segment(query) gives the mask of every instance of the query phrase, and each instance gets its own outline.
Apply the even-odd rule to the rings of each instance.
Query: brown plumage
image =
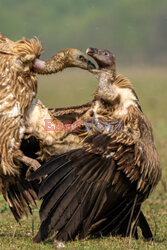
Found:
[[[52,59],[53,65],[49,61],[50,68],[47,67],[47,62],[43,62],[38,59],[42,52],[42,47],[40,43],[37,39],[31,39],[29,40],[25,38],[16,42],[11,41],[2,35],[0,35],[0,85],[1,89],[0,92],[1,96],[0,105],[0,167],[0,190],[7,201],[16,219],[18,220],[25,214],[27,214],[27,207],[30,211],[29,204],[35,205],[35,201],[37,197],[36,193],[37,187],[34,182],[28,183],[24,178],[29,167],[34,169],[39,167],[40,165],[38,161],[24,155],[22,150],[20,150],[22,140],[24,136],[27,126],[29,126],[29,119],[31,111],[36,103],[40,102],[35,98],[37,93],[37,80],[34,73],[51,73],[60,71],[67,67],[78,67],[88,69],[93,67],[86,57],[79,50],[71,49],[67,49],[56,54]],[[37,121],[36,125],[39,125]]]
[[[64,120],[68,118],[69,119],[74,122],[82,115],[86,112],[88,108],[92,104],[88,103],[81,106],[77,106],[61,109],[54,109],[50,110],[41,103],[41,101],[34,99],[32,104],[27,113],[26,123],[30,130],[29,134],[25,136],[25,139],[22,145],[22,149],[25,154],[29,153],[29,148],[36,147],[38,150],[38,159],[43,162],[49,159],[52,155],[59,154],[67,150],[67,145],[66,141],[61,138],[68,137],[69,143],[72,143],[73,138],[69,139],[68,135],[68,131],[64,130],[50,130],[52,131],[46,129],[46,121],[50,121],[54,120],[54,124],[57,122],[63,126],[64,126]],[[76,67],[88,70],[95,68],[94,64],[89,61],[82,52],[76,49],[66,49],[60,51],[50,59],[46,62],[36,59],[34,64],[34,68],[41,74],[50,74],[55,73],[67,67]],[[32,137],[27,140],[26,139],[28,137]],[[34,157],[34,149],[32,153]],[[70,144],[70,148],[72,147]],[[74,146],[75,148],[75,141]]]
[[[0,58],[1,56],[0,69],[1,99],[0,104],[1,126],[1,130],[0,135],[1,139],[0,148],[1,162],[1,166],[3,174],[8,175],[19,175],[19,168],[14,162],[14,158],[19,159],[17,158],[23,155],[19,149],[21,140],[23,136],[25,128],[25,123],[24,118],[26,111],[31,103],[36,94],[37,90],[37,81],[34,74],[31,69],[32,67],[32,63],[36,57],[39,57],[42,51],[41,43],[34,39],[30,40],[24,39],[14,43],[11,40],[12,48],[7,49],[9,50],[4,52],[7,54],[0,53]]]
[[[88,103],[84,105],[79,106],[75,106],[67,108],[49,109],[41,104],[41,102],[37,101],[30,111],[29,119],[28,124],[30,129],[29,133],[25,134],[24,140],[22,142],[21,149],[24,153],[26,155],[39,160],[41,162],[45,162],[49,160],[53,155],[63,153],[70,149],[78,147],[78,143],[82,141],[83,137],[78,137],[78,133],[70,133],[74,130],[80,129],[82,122],[80,119],[88,110],[91,106],[92,103]],[[70,128],[70,131],[65,128],[65,121],[69,121],[73,124],[69,124]],[[54,127],[51,130],[47,129],[47,120],[48,122],[48,127]],[[40,126],[37,126],[37,123],[40,124]]]
[[[83,142],[78,144],[78,148],[67,152],[52,159],[30,176],[31,180],[47,175],[41,185],[39,193],[39,197],[44,199],[40,209],[40,216],[42,223],[35,240],[37,242],[45,239],[57,231],[56,239],[65,241],[74,240],[78,234],[80,239],[85,238],[88,234],[95,235],[107,235],[109,234],[126,236],[131,235],[137,237],[137,226],[140,226],[143,234],[145,238],[153,237],[144,216],[141,211],[141,205],[143,202],[155,188],[161,176],[161,170],[157,152],[154,143],[151,125],[141,110],[137,96],[132,85],[129,80],[118,74],[115,74],[115,59],[111,52],[105,50],[89,49],[88,52],[97,62],[102,69],[92,71],[99,81],[99,86],[91,106],[85,114],[80,119],[84,122],[90,122],[84,135],[85,138]]]
[[[25,114],[28,108],[36,94],[37,88],[37,81],[32,70],[32,65],[35,58],[40,56],[42,49],[40,42],[35,39],[27,40],[29,39],[24,39],[14,42],[1,35],[0,36],[0,85],[1,89],[0,92],[1,96],[0,105],[0,162],[0,190],[11,209],[16,219],[19,220],[21,216],[31,210],[29,204],[35,205],[35,201],[37,198],[36,192],[37,188],[36,183],[29,183],[25,180],[22,179],[28,167],[22,162],[29,161],[29,158],[25,157],[20,149],[21,140],[23,137],[25,129]],[[36,161],[32,159],[32,162],[39,165]]]

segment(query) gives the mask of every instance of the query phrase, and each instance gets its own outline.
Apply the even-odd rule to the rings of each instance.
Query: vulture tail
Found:
[[[37,192],[38,194],[38,184],[35,182],[28,182],[22,178],[10,177],[10,178],[9,182],[5,177],[5,182],[3,179],[3,189],[2,193],[14,216],[17,222],[24,216],[28,216],[29,212],[31,215],[32,213],[30,205],[34,207],[36,207],[36,202],[38,199]]]
[[[26,172],[28,168],[27,166],[23,164],[20,169],[20,176],[15,176],[1,175],[2,192],[3,196],[12,212],[17,222],[24,216],[28,216],[28,214],[32,214],[31,206],[36,208],[36,201],[39,200],[38,195],[39,186],[39,182],[35,181],[31,181],[29,182],[25,179],[26,175]]]

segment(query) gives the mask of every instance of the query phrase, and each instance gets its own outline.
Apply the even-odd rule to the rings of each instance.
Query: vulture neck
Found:
[[[55,55],[50,59],[42,63],[44,63],[44,64],[40,72],[38,69],[38,73],[43,74],[49,74],[56,73],[63,70],[65,68],[69,66],[70,65],[69,61],[69,57],[67,53],[60,51],[62,52],[60,52]]]
[[[108,72],[102,72],[99,76],[99,86],[97,91],[95,94],[95,99],[99,104],[101,103],[100,107],[101,106],[109,111],[110,110],[115,117],[121,118],[124,116],[128,115],[130,108],[130,107],[137,108],[140,110],[140,107],[137,96],[129,80],[118,74],[114,78],[114,72],[110,73],[112,72],[106,71]]]

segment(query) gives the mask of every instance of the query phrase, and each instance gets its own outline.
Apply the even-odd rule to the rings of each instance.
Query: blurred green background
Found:
[[[159,184],[152,196],[146,201],[143,208],[155,236],[155,242],[146,243],[143,241],[132,241],[130,244],[128,239],[109,239],[98,241],[86,241],[79,243],[69,244],[69,249],[82,249],[85,247],[88,249],[166,249],[167,243],[167,214],[166,210],[167,202],[167,169],[166,165],[167,159],[167,47],[167,0],[131,0],[31,0],[27,1],[17,0],[0,0],[0,32],[15,41],[25,37],[30,38],[37,36],[41,42],[45,51],[42,56],[43,60],[48,58],[59,50],[65,48],[74,47],[80,49],[84,52],[88,46],[110,49],[115,54],[117,61],[117,70],[129,78],[134,85],[144,112],[151,121],[154,131],[156,145],[160,155],[161,163],[163,170],[163,179]],[[69,69],[55,75],[49,76],[39,76],[39,87],[38,96],[43,103],[50,107],[56,107],[81,104],[91,100],[98,83],[91,74],[86,71],[75,69]],[[10,249],[31,249],[33,232],[31,232],[31,219],[20,226],[16,226],[15,222],[8,208],[2,202],[0,205],[0,240],[0,249],[5,249],[8,244]],[[33,249],[52,249],[47,245],[40,244],[39,248],[34,246]],[[37,231],[36,217],[35,223]]]
[[[89,46],[107,48],[114,52],[121,63],[128,64],[148,63],[151,64],[163,64],[167,63],[167,1],[165,0],[111,0],[30,0],[26,1],[18,0],[0,0],[0,22],[1,32],[12,39],[17,40],[24,36],[28,37],[37,36],[41,41],[46,52],[45,56],[50,56],[58,50],[67,47],[75,47],[84,50]]]
[[[37,36],[41,42],[45,51],[41,58],[47,59],[61,49],[72,47],[85,51],[87,47],[105,48],[110,50],[115,54],[117,61],[117,69],[125,74],[129,77],[137,71],[141,70],[141,75],[145,75],[148,70],[153,69],[152,73],[154,76],[154,69],[161,69],[161,74],[166,74],[167,56],[167,1],[165,0],[101,0],[34,0],[25,1],[19,0],[0,0],[0,32],[15,41],[25,37],[30,38]],[[92,98],[92,94],[97,85],[95,79],[88,73],[77,69],[73,70],[70,69],[53,76],[39,77],[39,97],[43,100],[46,105],[53,106],[80,104],[89,100]],[[138,79],[134,77],[134,82]]]

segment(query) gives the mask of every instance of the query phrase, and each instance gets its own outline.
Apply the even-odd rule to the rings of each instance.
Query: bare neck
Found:
[[[63,70],[64,68],[68,67],[68,57],[65,52],[61,52],[59,53],[58,53],[53,57],[45,62],[45,65],[43,69],[40,73],[43,74],[49,74],[56,73]]]
[[[99,85],[98,89],[95,93],[95,100],[100,101],[101,105],[103,106],[109,110],[113,110],[112,111],[115,115],[120,116],[120,117],[125,115],[128,114],[129,107],[134,106],[132,107],[138,108],[141,110],[138,99],[135,93],[129,80],[118,74],[115,79],[116,80],[113,79],[111,74],[104,72],[106,73],[101,73],[99,79]]]

